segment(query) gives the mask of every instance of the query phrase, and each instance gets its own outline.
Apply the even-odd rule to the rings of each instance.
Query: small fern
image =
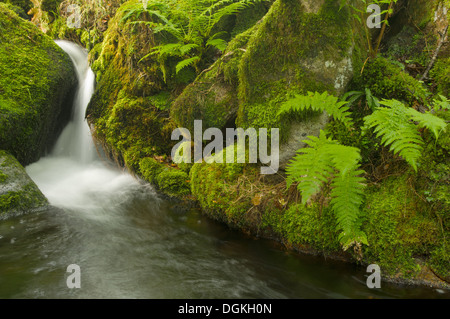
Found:
[[[341,231],[339,239],[345,250],[355,244],[368,244],[366,236],[359,228],[360,222],[360,212],[359,208],[363,201],[364,178],[359,176],[365,172],[358,169],[361,158],[359,149],[352,147],[341,145],[338,142],[326,137],[325,133],[322,130],[319,137],[309,136],[309,140],[304,141],[309,147],[300,149],[297,154],[290,163],[286,170],[288,176],[287,181],[287,187],[289,187],[294,183],[298,183],[297,187],[302,196],[302,203],[306,205],[313,195],[319,192],[322,187],[332,178],[331,205],[336,216],[338,226]]]
[[[382,144],[389,148],[393,153],[399,155],[417,171],[417,165],[423,149],[423,140],[418,128],[422,127],[428,129],[434,133],[437,140],[439,133],[447,127],[445,121],[429,113],[424,114],[406,106],[402,103],[396,100],[385,100],[379,103],[388,107],[378,107],[371,115],[364,117],[365,126],[364,131],[372,127],[377,137],[381,137]]]
[[[295,97],[290,99],[282,104],[277,114],[279,116],[291,113],[298,113],[306,110],[321,111],[325,111],[335,119],[340,121],[346,125],[346,127],[351,128],[353,124],[351,119],[347,101],[338,101],[337,97],[330,95],[326,91],[321,94],[317,92],[313,93],[309,91],[307,95],[295,95]]]

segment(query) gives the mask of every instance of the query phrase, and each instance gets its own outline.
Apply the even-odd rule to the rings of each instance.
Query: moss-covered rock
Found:
[[[50,148],[69,119],[71,114],[71,107],[77,83],[76,75],[73,64],[67,54],[61,49],[48,37],[42,33],[31,23],[18,17],[14,12],[8,9],[4,4],[0,3],[0,40],[1,44],[0,49],[0,143],[2,148],[10,152],[24,165],[34,162]]]
[[[280,128],[282,141],[290,143],[289,148],[281,146],[280,157],[288,159],[295,155],[295,151],[300,148],[303,134],[312,135],[318,132],[306,131],[306,127],[294,127],[285,121],[282,122],[276,114],[281,104],[293,93],[305,94],[309,91],[328,92],[334,94],[340,94],[344,92],[355,71],[360,70],[366,54],[360,25],[357,25],[346,6],[339,11],[340,1],[327,0],[321,1],[287,1],[279,0],[274,3],[249,41],[247,49],[243,56],[239,66],[239,96],[240,102],[237,123],[239,127],[255,127]]]
[[[40,191],[36,185],[27,174],[25,170],[22,166],[13,156],[6,152],[0,150],[0,219],[16,214],[28,212],[40,208],[45,207],[48,203],[46,198]]]
[[[191,193],[190,188],[190,182],[188,173],[180,169],[169,166],[164,163],[153,158],[146,157],[141,160],[139,164],[140,173],[143,178],[154,185],[159,190],[165,194],[177,198],[182,198]]]
[[[25,19],[29,19],[31,17],[27,14],[33,6],[32,2],[28,0],[2,0],[1,2],[6,3],[9,9],[13,11],[21,17]]]
[[[410,105],[417,101],[421,103],[426,100],[427,95],[429,94],[419,81],[413,78],[398,65],[391,61],[383,57],[380,56],[375,59],[367,63],[362,76],[363,81],[366,87],[370,89],[372,94],[378,98],[391,99],[395,99],[403,101]]]

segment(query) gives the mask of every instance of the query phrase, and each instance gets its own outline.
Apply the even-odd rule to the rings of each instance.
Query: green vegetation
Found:
[[[357,0],[365,4],[361,9],[355,6],[350,2],[346,0],[341,0],[340,10],[345,6],[349,6],[354,12],[353,17],[357,19],[365,30],[366,35],[368,43],[369,53],[370,57],[374,57],[378,54],[381,42],[383,38],[386,28],[389,24],[388,18],[393,14],[393,8],[398,0],[376,0],[372,1],[364,0]],[[375,48],[372,44],[373,40],[371,36],[371,32],[368,28],[367,21],[368,15],[366,10],[369,6],[374,4],[380,7],[380,26],[376,26],[381,28],[378,36],[376,41]],[[373,13],[375,16],[377,14]]]
[[[183,199],[195,199],[206,214],[250,234],[276,239],[297,250],[341,258],[364,264],[377,263],[389,277],[418,279],[428,269],[444,280],[449,280],[450,192],[449,100],[449,53],[446,47],[436,50],[445,20],[433,20],[439,1],[418,0],[413,2],[377,1],[306,0],[302,1],[190,0],[149,0],[146,7],[139,0],[117,1],[108,6],[96,1],[75,1],[83,7],[82,28],[78,30],[67,28],[66,3],[38,1],[32,20],[53,36],[75,40],[90,49],[90,60],[97,77],[97,86],[87,112],[96,139],[110,157],[166,194]],[[170,157],[172,147],[171,132],[179,126],[193,130],[193,121],[202,119],[204,129],[216,127],[222,130],[233,127],[281,128],[283,155],[288,158],[277,175],[261,176],[258,164],[236,164],[200,163],[175,165]],[[31,80],[15,75],[20,81],[0,80],[0,109],[16,110],[17,117],[25,114],[30,101],[40,102],[44,98],[38,94],[48,83],[41,79]],[[366,6],[378,2],[382,8],[382,30],[368,30]],[[1,66],[13,63],[9,58],[10,44],[3,46],[7,37],[0,35],[0,69],[2,75],[13,70]],[[29,73],[34,70],[24,57],[29,54],[37,62],[45,59],[40,53],[26,51],[12,58]],[[31,134],[33,117],[16,126]],[[435,53],[437,57],[427,79],[419,82]],[[22,138],[10,142],[23,152],[29,149]],[[5,19],[1,16],[0,27],[10,26],[17,17]],[[37,41],[42,35],[30,32],[31,41]],[[16,202],[12,193],[4,206]],[[314,121],[324,112],[324,121]],[[6,132],[0,125],[0,136]],[[0,182],[7,178],[0,174]]]
[[[154,47],[151,53],[142,58],[144,59],[151,55],[156,55],[161,67],[166,82],[168,73],[166,65],[167,61],[173,58],[178,58],[182,60],[176,63],[175,74],[178,74],[182,69],[192,66],[195,68],[197,75],[202,69],[201,64],[206,62],[205,60],[206,56],[211,55],[211,49],[215,49],[223,52],[226,49],[227,43],[222,37],[226,36],[226,31],[221,31],[215,32],[217,24],[227,16],[236,14],[257,0],[241,0],[237,1],[223,0],[217,1],[208,0],[204,1],[182,1],[172,8],[161,2],[154,2],[150,4],[150,8],[144,9],[159,19],[161,23],[149,22],[145,24],[150,24],[154,33],[165,32],[171,35],[174,40],[168,43]],[[135,11],[130,10],[128,14],[131,15]]]
[[[415,101],[425,102],[427,97],[427,92],[421,83],[406,73],[402,68],[383,57],[378,57],[367,64],[362,75],[362,81],[366,87],[370,89],[373,95],[379,98],[388,99],[396,99],[408,103],[408,105],[412,105]]]
[[[358,168],[361,157],[357,148],[340,145],[335,141],[326,138],[325,134],[322,130],[319,138],[312,136],[309,137],[310,141],[306,141],[309,147],[299,150],[299,154],[293,159],[286,171],[288,176],[287,183],[288,188],[294,183],[299,182],[297,187],[301,194],[303,204],[307,204],[311,197],[320,191],[324,184],[329,184],[329,180],[332,179],[330,196],[331,200],[330,204],[336,215],[338,223],[338,227],[341,231],[339,238],[344,250],[354,245],[367,244],[366,234],[360,231],[359,227],[361,214],[359,209],[363,201],[363,191],[365,179],[358,176],[365,172]]]

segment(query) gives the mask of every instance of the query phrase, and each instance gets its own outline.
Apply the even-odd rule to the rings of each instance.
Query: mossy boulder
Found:
[[[91,51],[92,66],[97,78],[97,85],[87,110],[88,122],[95,127],[94,134],[95,140],[104,147],[108,156],[114,159],[120,164],[126,166],[133,172],[141,176],[139,162],[142,158],[165,154],[170,154],[171,148],[175,143],[170,140],[171,133],[175,127],[166,109],[167,105],[171,99],[170,92],[174,87],[164,82],[158,61],[152,57],[142,60],[158,42],[157,36],[144,24],[136,24],[127,13],[137,6],[143,6],[139,1],[130,1],[123,4],[118,10],[115,16],[110,20],[108,29],[104,34],[104,41]],[[144,21],[151,21],[152,17],[144,12],[138,19]]]
[[[2,148],[12,153],[24,166],[38,159],[49,150],[70,118],[72,103],[77,83],[76,75],[73,64],[68,55],[54,43],[54,41],[42,33],[32,23],[20,18],[4,4],[0,2],[0,75],[0,144]]]
[[[283,122],[276,116],[280,106],[291,93],[305,94],[309,91],[327,92],[338,95],[344,92],[355,71],[360,71],[366,54],[361,26],[357,24],[346,5],[340,10],[340,1],[327,0],[317,1],[308,0],[298,1],[277,0],[272,6],[249,41],[239,66],[239,109],[237,123],[239,127],[270,128],[280,128],[282,140],[290,146],[280,148],[280,158],[290,159],[302,145],[303,134],[310,135],[317,134],[319,128],[323,128],[326,121],[318,121],[318,126],[311,131],[305,126]]]
[[[403,101],[412,106],[416,102],[423,103],[429,94],[420,82],[412,77],[402,69],[400,65],[383,57],[380,56],[375,59],[367,63],[362,75],[363,83],[364,81],[366,87],[370,89],[372,94],[378,98],[389,99],[395,99]]]
[[[0,219],[16,214],[25,213],[37,209],[45,207],[48,203],[48,201],[28,175],[22,165],[9,153],[0,150]]]

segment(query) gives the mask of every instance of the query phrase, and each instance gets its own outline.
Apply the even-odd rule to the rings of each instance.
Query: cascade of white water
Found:
[[[86,109],[94,90],[95,76],[88,64],[87,51],[75,44],[67,41],[57,41],[57,44],[72,58],[79,80],[79,84],[74,101],[72,119],[63,131],[51,153],[37,162],[28,166],[26,170],[49,200],[52,205],[64,208],[74,209],[92,213],[96,211],[108,212],[114,210],[114,205],[126,199],[127,194],[139,184],[134,178],[117,170],[106,168],[98,158],[92,138],[85,116]]]
[[[93,161],[96,157],[95,148],[93,144],[90,131],[85,119],[85,115],[86,109],[94,90],[95,76],[88,64],[87,57],[87,52],[75,44],[67,41],[55,41],[64,51],[68,53],[74,63],[79,81],[79,86],[75,98],[73,110],[72,120],[66,127],[58,140],[54,149],[51,155],[60,157],[66,156],[76,160],[81,163],[86,164]]]

